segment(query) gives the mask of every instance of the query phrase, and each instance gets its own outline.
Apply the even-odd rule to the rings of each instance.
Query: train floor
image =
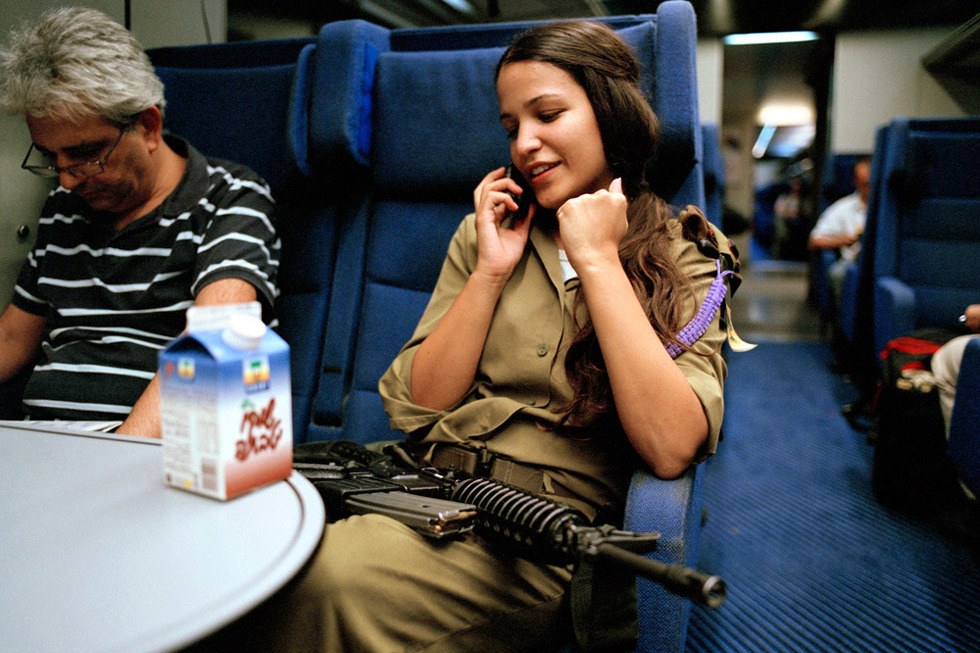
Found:
[[[726,414],[719,451],[706,462],[704,523],[698,567],[725,579],[729,596],[719,609],[692,607],[687,652],[784,652],[854,651],[963,652],[980,650],[980,557],[974,542],[942,527],[942,523],[886,508],[875,499],[870,482],[873,445],[841,415],[841,406],[856,399],[858,390],[838,369],[816,312],[806,300],[808,285],[805,264],[744,259],[744,282],[733,302],[734,323],[742,339],[759,345],[750,352],[728,353],[729,375],[726,385]]]

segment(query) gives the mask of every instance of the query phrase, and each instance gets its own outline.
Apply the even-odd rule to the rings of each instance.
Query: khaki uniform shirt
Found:
[[[459,404],[441,412],[413,404],[410,388],[412,362],[417,348],[439,323],[474,269],[478,258],[475,217],[471,214],[464,220],[453,237],[436,288],[411,340],[406,344],[380,381],[380,392],[392,427],[410,434],[410,439],[427,443],[455,443],[474,449],[482,449],[543,470],[541,494],[572,504],[594,519],[600,507],[621,515],[631,475],[641,462],[621,430],[587,439],[569,437],[554,429],[561,416],[553,410],[565,406],[573,395],[565,373],[565,351],[578,329],[573,310],[579,279],[563,282],[557,245],[551,236],[533,226],[525,250],[498,302],[473,385]],[[702,403],[709,423],[709,436],[700,453],[699,461],[715,451],[723,413],[722,384],[727,371],[720,350],[726,336],[716,316],[708,330],[690,350],[675,359]],[[681,323],[693,318],[717,272],[716,261],[701,254],[695,244],[681,237],[680,223],[672,219],[670,233],[674,244],[672,251],[682,270],[690,276],[697,303],[690,299]],[[718,239],[727,252],[727,239],[721,235]],[[582,500],[567,499],[569,493]]]

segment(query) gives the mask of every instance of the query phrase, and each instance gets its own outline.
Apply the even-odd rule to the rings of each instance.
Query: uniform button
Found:
[[[548,354],[548,349],[547,345],[542,345],[537,346],[537,354],[540,358]]]
[[[524,402],[529,406],[535,406],[536,404],[536,400],[534,399],[528,399]]]

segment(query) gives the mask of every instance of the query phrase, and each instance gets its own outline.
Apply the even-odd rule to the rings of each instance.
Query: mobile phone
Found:
[[[516,167],[511,163],[506,166],[506,177],[510,178],[516,181],[524,192],[520,196],[508,191],[508,194],[518,203],[518,210],[510,214],[516,219],[524,219],[527,215],[531,204],[535,202],[534,192],[530,185]]]

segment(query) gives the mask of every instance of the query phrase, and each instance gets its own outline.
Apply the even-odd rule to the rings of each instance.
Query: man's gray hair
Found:
[[[46,12],[38,22],[24,25],[12,31],[5,46],[0,52],[0,106],[13,113],[36,118],[64,119],[74,123],[93,116],[123,128],[133,127],[138,113],[154,105],[163,111],[165,103],[162,84],[144,50],[128,30],[99,11],[78,7],[69,7]]]

